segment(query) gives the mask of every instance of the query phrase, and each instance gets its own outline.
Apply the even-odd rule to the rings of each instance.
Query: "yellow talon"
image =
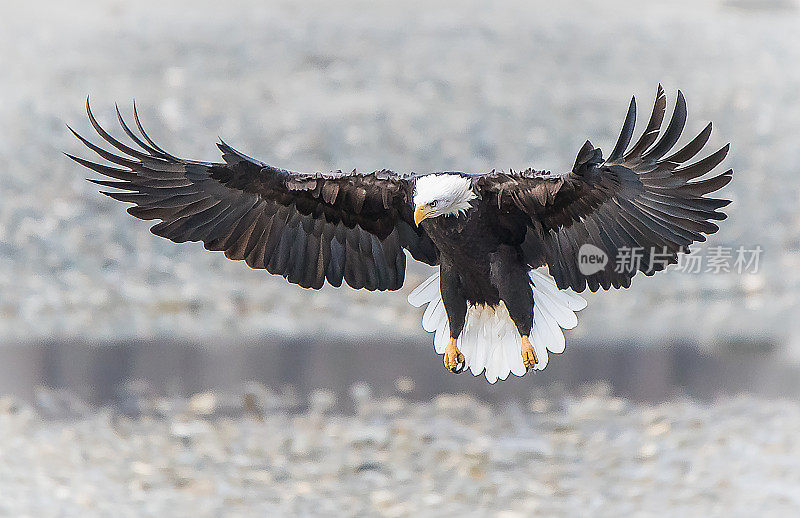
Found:
[[[538,361],[535,351],[532,346],[527,335],[522,335],[522,342],[521,353],[523,361],[524,366],[529,370],[534,368]]]
[[[451,338],[446,347],[443,360],[445,368],[452,372],[458,372],[458,365],[465,363],[465,356],[457,349],[457,339]]]

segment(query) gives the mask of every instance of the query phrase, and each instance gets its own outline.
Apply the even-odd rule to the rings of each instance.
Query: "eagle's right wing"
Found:
[[[107,133],[95,120],[87,102],[88,117],[97,134],[121,153],[111,153],[73,132],[84,144],[103,158],[123,168],[98,164],[72,155],[67,155],[84,166],[119,181],[91,180],[95,183],[125,192],[103,192],[114,199],[135,204],[127,211],[136,218],[162,221],[151,228],[153,233],[176,242],[202,241],[207,249],[221,251],[230,259],[243,260],[251,267],[265,269],[303,287],[319,289],[327,281],[334,286],[340,286],[343,280],[352,287],[373,290],[397,290],[403,285],[405,271],[405,248],[417,259],[432,265],[439,264],[437,251],[423,230],[414,226],[411,202],[415,178],[386,171],[370,173],[296,173],[272,167],[244,155],[222,142],[218,145],[223,154],[224,163],[208,163],[180,159],[164,151],[149,138],[142,128],[134,108],[134,119],[142,136],[135,135],[117,111],[122,128],[140,150],[124,144]]]
[[[626,152],[633,135],[636,113],[635,100],[631,102],[623,128],[616,145],[607,159],[587,141],[579,153],[572,171],[561,176],[534,171],[514,173],[494,172],[475,179],[483,196],[490,196],[507,228],[513,228],[512,222],[519,217],[527,221],[525,236],[517,235],[526,260],[533,268],[547,264],[559,287],[583,291],[587,286],[592,290],[627,287],[638,270],[649,276],[676,262],[678,253],[685,252],[691,243],[705,240],[705,235],[715,233],[719,228],[711,221],[725,219],[726,215],[718,210],[730,202],[705,196],[727,185],[732,177],[732,169],[704,180],[692,181],[714,169],[726,156],[729,145],[703,159],[687,165],[704,147],[711,133],[711,123],[695,138],[678,151],[663,159],[678,141],[686,122],[686,105],[680,90],[673,116],[659,139],[666,106],[664,91],[659,84],[654,108],[646,129],[636,143]],[[587,274],[581,273],[581,247],[592,244],[588,251],[599,249],[607,255],[608,262],[598,271]]]

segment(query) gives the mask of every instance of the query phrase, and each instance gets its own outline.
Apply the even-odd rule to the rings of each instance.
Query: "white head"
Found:
[[[413,201],[415,205],[415,221],[418,226],[423,219],[444,215],[459,215],[464,213],[472,207],[470,201],[478,197],[471,189],[472,183],[470,179],[459,174],[442,173],[422,176],[417,179]]]

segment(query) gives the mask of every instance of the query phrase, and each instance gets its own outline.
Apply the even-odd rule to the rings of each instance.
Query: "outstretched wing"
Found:
[[[319,289],[326,280],[333,286],[340,286],[343,280],[352,287],[373,290],[397,290],[403,285],[405,270],[405,248],[416,259],[434,265],[438,262],[437,252],[423,230],[414,225],[411,205],[414,177],[398,175],[392,172],[304,174],[274,168],[241,154],[223,142],[218,144],[225,163],[208,163],[180,159],[166,152],[153,142],[143,130],[134,105],[134,117],[140,136],[133,132],[116,109],[122,129],[139,149],[124,144],[107,133],[95,120],[87,100],[87,111],[90,122],[99,135],[119,152],[113,153],[97,146],[73,131],[78,139],[104,159],[122,168],[103,165],[70,155],[73,160],[116,181],[90,180],[123,192],[102,192],[115,199],[136,204],[127,211],[136,218],[162,221],[151,228],[153,233],[176,242],[202,241],[207,249],[224,252],[228,258],[245,261],[250,267],[265,269],[303,287]]]
[[[511,227],[511,220],[518,218],[526,220],[524,236],[517,232],[516,237],[530,266],[535,267],[547,264],[559,287],[583,291],[587,286],[592,290],[627,287],[638,270],[650,275],[677,261],[677,254],[688,251],[689,245],[719,230],[712,220],[724,220],[727,215],[717,210],[727,205],[730,201],[705,197],[727,184],[732,179],[732,169],[704,180],[694,181],[719,165],[728,152],[728,145],[707,157],[689,165],[684,165],[699,153],[708,141],[711,131],[711,123],[695,138],[678,151],[663,159],[677,142],[685,126],[687,109],[680,90],[672,117],[665,131],[659,137],[666,106],[665,93],[659,84],[654,108],[645,132],[626,153],[633,134],[636,115],[635,98],[631,102],[621,134],[613,150],[607,159],[588,140],[579,153],[572,171],[560,176],[530,170],[518,173],[491,173],[475,179],[484,196],[492,196],[498,208],[498,218]],[[580,260],[587,255],[579,252],[584,245],[592,245],[607,255],[608,263],[597,272],[591,273],[591,264],[584,264],[582,274]],[[597,251],[591,247],[585,247],[584,252]]]

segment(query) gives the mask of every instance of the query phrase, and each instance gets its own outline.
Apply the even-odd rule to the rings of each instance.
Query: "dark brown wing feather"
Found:
[[[411,205],[414,178],[389,172],[305,174],[274,168],[244,155],[222,142],[218,144],[225,163],[208,163],[180,159],[161,149],[144,132],[134,105],[134,119],[140,135],[131,130],[117,110],[119,121],[124,131],[139,149],[124,144],[107,133],[96,121],[87,103],[88,117],[96,132],[120,154],[112,153],[92,143],[73,131],[77,138],[102,158],[120,167],[99,164],[71,155],[67,155],[82,165],[116,181],[90,180],[118,191],[102,193],[118,200],[133,203],[128,212],[137,218],[162,220],[151,229],[153,233],[176,242],[202,241],[208,250],[223,251],[228,258],[245,261],[251,268],[263,268],[301,286],[318,289],[327,281],[339,287],[343,280],[352,287],[373,290],[394,290],[402,287],[405,271],[405,248],[417,259],[432,265],[438,264],[437,252],[423,230],[414,227]]]
[[[527,218],[525,236],[518,236],[523,254],[532,268],[547,264],[559,287],[583,291],[587,286],[592,290],[627,287],[638,270],[650,275],[677,261],[677,254],[686,251],[691,243],[705,240],[705,236],[719,229],[712,221],[725,219],[726,215],[718,210],[730,202],[705,196],[727,185],[732,177],[732,169],[704,180],[694,181],[719,165],[728,152],[729,145],[693,164],[683,165],[698,154],[707,142],[711,132],[711,123],[693,140],[669,157],[663,158],[678,141],[686,121],[686,105],[680,90],[672,117],[665,131],[660,135],[666,104],[664,90],[659,86],[654,108],[646,129],[637,142],[626,152],[633,135],[636,111],[635,99],[631,102],[621,134],[611,154],[604,161],[601,152],[587,141],[579,153],[572,171],[561,176],[530,170],[518,173],[492,173],[475,178],[483,196],[495,196],[499,218]],[[610,260],[604,269],[592,275],[582,275],[579,268],[579,248],[586,243],[605,251]],[[640,260],[618,265],[616,259],[623,253],[641,254]]]

